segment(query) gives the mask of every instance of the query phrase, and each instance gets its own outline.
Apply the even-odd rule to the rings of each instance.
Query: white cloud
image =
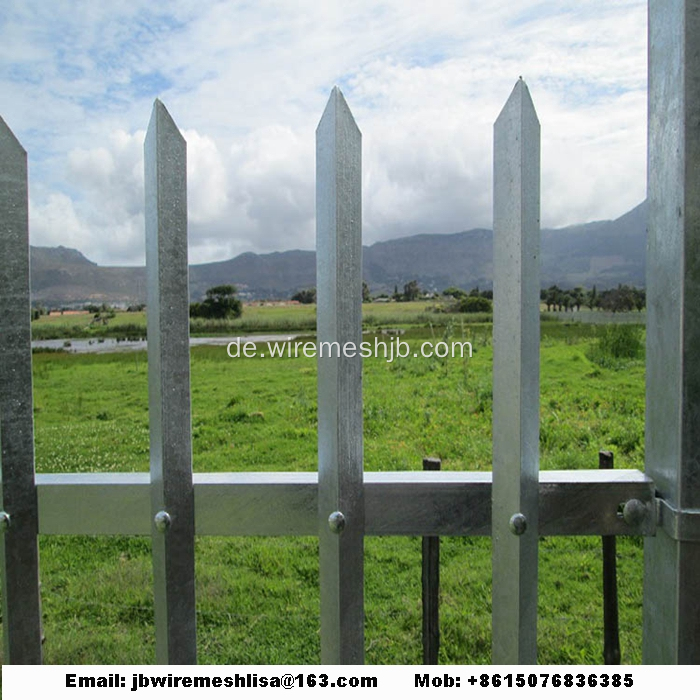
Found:
[[[77,248],[92,260],[102,263],[129,264],[140,262],[144,256],[143,221],[144,200],[143,183],[143,130],[132,134],[117,130],[106,136],[106,145],[88,149],[80,147],[72,149],[67,155],[62,184],[65,191],[58,192],[42,187],[30,187],[30,232],[33,245],[63,245]]]
[[[29,214],[30,220],[30,235],[33,240],[41,240],[43,245],[56,246],[61,245],[78,248],[84,244],[89,234],[76,212],[72,200],[66,195],[59,193],[52,193],[40,204],[30,204]]]
[[[223,159],[214,140],[206,136],[202,136],[195,130],[186,130],[183,134],[187,144],[188,206],[189,220],[191,224],[204,225],[214,222],[225,213],[228,204],[227,175]]]
[[[288,127],[273,124],[254,131],[243,141],[232,146],[231,153],[235,175],[235,197],[240,214],[245,216],[251,236],[261,240],[254,246],[266,251],[313,246],[314,189],[314,152],[313,139],[301,136]]]
[[[139,0],[124,4],[33,0],[5,0],[0,35],[0,87],[3,115],[30,153],[32,243],[73,245],[98,262],[143,262],[143,135],[155,96],[163,100],[188,140],[188,161],[191,261],[222,259],[250,249],[258,252],[314,246],[314,131],[333,83],[341,86],[363,133],[364,231],[367,242],[410,233],[460,230],[491,224],[492,125],[519,74],[527,80],[542,124],[542,220],[545,227],[620,215],[643,199],[645,190],[646,4],[641,0],[478,2],[471,0],[318,2],[177,0],[167,3]]]

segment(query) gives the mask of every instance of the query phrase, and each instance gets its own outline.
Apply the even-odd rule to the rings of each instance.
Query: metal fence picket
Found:
[[[26,152],[4,121],[0,118],[0,356],[0,467],[2,478],[0,485],[0,565],[2,569],[3,621],[5,644],[5,663],[41,664],[41,615],[38,570],[38,508],[35,484],[34,457],[29,265],[27,168]]]
[[[528,89],[521,78],[516,84],[494,127],[494,256],[493,389],[493,508],[492,516],[493,570],[493,663],[537,663],[538,507],[539,417],[539,213],[540,163],[540,127]]]
[[[149,378],[150,459],[156,638],[156,658],[161,663],[196,664],[195,584],[194,577],[194,496],[192,472],[189,342],[189,306],[187,237],[186,144],[175,124],[162,103],[156,100],[145,142],[145,167],[148,348]]]
[[[362,366],[359,350],[362,335],[361,136],[340,89],[334,87],[317,130],[317,280],[318,402],[318,479],[322,663],[362,663],[364,658],[364,530]],[[351,344],[357,351],[348,353]]]

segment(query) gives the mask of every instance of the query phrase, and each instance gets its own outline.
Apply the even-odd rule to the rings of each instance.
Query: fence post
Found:
[[[145,141],[146,256],[147,268],[147,316],[149,383],[150,453],[156,641],[157,663],[196,664],[195,582],[194,577],[194,497],[192,473],[189,343],[189,311],[187,237],[186,144],[163,104],[156,99]]]
[[[645,540],[643,661],[652,664],[700,664],[700,454],[700,361],[700,190],[700,52],[700,2],[696,0],[649,1],[649,66],[648,199],[649,205],[647,263],[647,367],[645,473],[654,479],[659,498],[660,526],[655,537]]]
[[[439,622],[439,593],[440,571],[440,536],[423,536],[422,541],[422,599],[423,621],[422,633],[423,649],[423,663],[427,665],[436,665],[438,661],[440,639]],[[423,458],[423,471],[440,471],[442,461],[438,458]]]
[[[520,78],[494,125],[494,316],[493,339],[493,456],[492,527],[493,571],[492,606],[493,630],[492,653],[494,664],[535,664],[537,659],[539,392],[539,243],[540,127],[528,89]]]
[[[321,613],[321,659],[324,664],[360,664],[364,659],[363,537],[364,532],[362,366],[359,352],[361,339],[362,261],[361,230],[361,134],[339,89],[334,87],[316,132],[317,204],[317,280],[319,539]],[[345,350],[355,349],[351,356]]]
[[[604,622],[604,658],[605,664],[616,665],[620,663],[619,625],[617,583],[616,536],[602,536],[603,594]],[[599,469],[614,469],[614,455],[611,451],[600,450],[599,455]]]
[[[0,557],[2,581],[4,648],[4,664],[38,664],[42,661],[41,638],[41,614],[38,565],[38,511],[34,465],[30,289],[29,262],[27,171],[26,152],[4,121],[0,117],[0,262],[0,397],[0,465],[2,477],[0,485]]]

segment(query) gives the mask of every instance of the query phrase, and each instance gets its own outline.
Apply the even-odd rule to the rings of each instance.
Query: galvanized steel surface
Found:
[[[26,153],[4,121],[0,118],[0,426],[0,507],[8,516],[4,532],[0,533],[0,563],[2,570],[3,623],[5,648],[5,663],[22,664],[41,664],[41,615],[39,589],[37,530],[38,518],[34,470],[34,457],[30,306],[27,167]]]
[[[360,354],[351,357],[342,352],[328,353],[325,357],[318,351],[318,431],[320,592],[321,600],[321,658],[323,663],[361,664],[364,659],[363,539],[364,535],[362,367]],[[334,87],[316,132],[317,307],[317,335],[320,349],[326,343],[337,343],[340,350],[350,342],[358,349],[362,338],[361,134],[339,89]]]
[[[538,495],[539,433],[539,213],[540,165],[540,126],[527,87],[521,78],[516,84],[494,127],[494,311],[493,334],[493,495],[492,529],[493,545],[493,664],[535,664],[537,659]]]
[[[365,535],[436,536],[491,536],[491,472],[365,472]],[[196,534],[203,536],[310,536],[318,534],[318,474],[313,472],[266,473],[237,472],[194,475]],[[542,536],[571,535],[655,535],[654,483],[640,471],[628,470],[602,473],[598,470],[540,471],[539,488],[539,531]],[[146,535],[151,533],[152,519],[148,473],[37,474],[40,534],[99,534]],[[636,499],[645,504],[647,515],[644,521],[630,526],[619,514],[619,505]]]
[[[145,169],[148,351],[149,377],[150,463],[156,635],[156,658],[159,663],[194,664],[196,660],[194,557],[194,495],[192,473],[189,343],[189,313],[187,236],[186,144],[165,107],[156,100],[145,141]]]
[[[645,571],[643,657],[645,663],[661,664],[678,663],[700,664],[700,542],[677,538],[685,527],[690,529],[700,506],[700,134],[700,2],[696,0],[650,0],[649,9],[648,201],[649,205],[647,267],[647,369],[645,458],[647,474],[654,479],[662,503],[663,525],[656,537],[645,542]]]

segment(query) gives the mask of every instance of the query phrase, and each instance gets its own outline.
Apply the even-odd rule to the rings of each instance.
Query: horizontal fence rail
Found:
[[[448,536],[491,536],[491,472],[364,472],[365,535]],[[315,472],[269,473],[238,473],[194,474],[195,526],[196,535],[240,536],[244,535],[301,536],[318,535],[318,476]],[[657,529],[653,481],[637,470],[540,471],[539,486],[540,511],[539,525],[540,535],[653,535]],[[120,473],[112,474],[37,474],[40,534],[108,535],[112,534],[151,535],[149,475],[145,473]],[[633,514],[623,518],[620,506],[627,504]],[[127,506],[130,514],[128,519],[123,516]]]

